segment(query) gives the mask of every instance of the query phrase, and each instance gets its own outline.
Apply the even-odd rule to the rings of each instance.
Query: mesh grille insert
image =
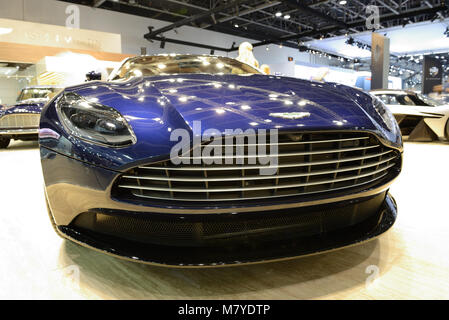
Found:
[[[35,128],[39,127],[40,115],[41,114],[9,114],[11,115],[6,115],[0,118],[0,129],[5,129],[26,128]]]

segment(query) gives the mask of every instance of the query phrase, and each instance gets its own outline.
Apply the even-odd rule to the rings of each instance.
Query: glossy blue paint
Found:
[[[42,101],[38,102],[29,102],[17,103],[7,108],[4,112],[5,115],[11,114],[15,114],[28,113],[37,114],[41,113],[42,110],[44,106],[47,101]]]
[[[171,132],[176,128],[192,129],[193,121],[201,121],[202,132],[213,127],[223,132],[227,129],[272,129],[298,131],[365,131],[375,133],[383,143],[398,149],[402,148],[400,133],[390,131],[372,105],[372,97],[357,89],[337,84],[314,82],[285,77],[258,75],[230,75],[181,74],[173,75],[133,78],[125,82],[91,82],[77,86],[66,88],[65,92],[74,92],[90,100],[115,108],[125,117],[133,129],[138,141],[134,145],[122,148],[112,148],[96,145],[76,138],[68,134],[60,123],[54,106],[61,93],[44,108],[41,120],[41,128],[59,133],[59,139],[49,137],[39,140],[42,146],[73,158],[113,170],[122,171],[142,163],[168,158],[172,146],[178,141],[170,141]],[[302,119],[286,119],[272,116],[272,113],[307,112],[311,115]]]

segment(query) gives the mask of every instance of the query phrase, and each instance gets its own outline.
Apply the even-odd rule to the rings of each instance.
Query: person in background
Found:
[[[240,44],[239,49],[239,54],[237,58],[236,58],[238,61],[243,62],[249,65],[254,67],[259,68],[259,63],[256,59],[253,54],[253,46],[248,42],[244,42]]]
[[[264,74],[265,73],[266,75],[270,75],[271,71],[269,66],[266,64],[262,64],[260,68]]]

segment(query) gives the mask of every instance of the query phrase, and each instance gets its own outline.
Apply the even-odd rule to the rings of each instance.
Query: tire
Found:
[[[445,131],[445,135],[446,141],[449,141],[449,118],[447,122],[446,121]]]
[[[9,138],[4,137],[0,137],[0,149],[4,149],[8,147],[9,144],[11,139]]]

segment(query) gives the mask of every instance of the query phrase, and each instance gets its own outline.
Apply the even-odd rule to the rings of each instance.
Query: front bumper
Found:
[[[23,129],[19,128],[15,129],[4,129],[0,128],[0,135],[3,136],[8,136],[13,137],[17,136],[30,135],[35,135],[37,139],[38,136],[39,130],[39,128],[27,128]]]
[[[386,191],[394,178],[361,193],[326,199],[322,198],[304,202],[291,202],[285,201],[257,207],[218,207],[181,209],[171,206],[146,206],[116,201],[111,198],[111,186],[120,173],[72,159],[45,148],[41,146],[41,156],[48,204],[58,232],[64,237],[80,244],[108,254],[134,261],[165,266],[211,266],[261,262],[286,259],[328,251],[360,243],[374,238],[391,228],[396,218],[397,209],[394,201]],[[241,226],[249,226],[247,230]]]

